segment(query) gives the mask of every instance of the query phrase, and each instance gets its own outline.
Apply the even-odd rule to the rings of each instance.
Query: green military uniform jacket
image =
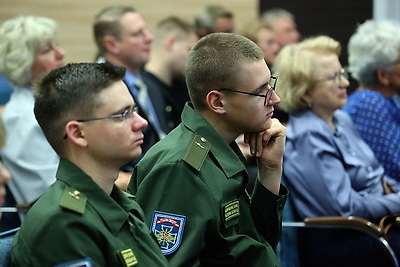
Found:
[[[251,201],[244,189],[248,179],[243,156],[236,143],[227,144],[199,113],[187,104],[182,115],[182,123],[161,141],[153,146],[135,168],[127,191],[137,196],[136,200],[143,209],[147,222],[159,241],[163,252],[172,266],[279,266],[274,250],[281,233],[281,215],[288,193],[286,187],[282,186],[278,197],[257,182]]]
[[[57,180],[30,209],[13,241],[12,254],[12,266],[68,266],[73,263],[80,266],[164,266],[168,264],[165,258],[160,252],[159,246],[143,221],[143,212],[136,202],[128,198],[128,196],[115,185],[110,196],[105,192],[88,176],[79,168],[65,159],[61,159],[57,173]]]

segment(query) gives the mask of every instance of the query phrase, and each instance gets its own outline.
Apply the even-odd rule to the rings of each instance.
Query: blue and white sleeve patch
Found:
[[[182,239],[183,235],[186,218],[186,216],[167,213],[156,211],[153,214],[153,216],[150,229],[156,237],[161,247],[162,255],[167,255],[173,253],[178,249],[181,244]]]
[[[84,258],[63,263],[55,265],[54,267],[93,267],[93,264],[91,258],[87,257],[88,258]]]

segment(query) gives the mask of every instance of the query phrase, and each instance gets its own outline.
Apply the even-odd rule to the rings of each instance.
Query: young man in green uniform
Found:
[[[139,206],[114,184],[121,166],[141,154],[141,145],[143,141],[142,129],[147,126],[147,121],[137,114],[135,104],[122,80],[125,73],[124,69],[107,64],[81,63],[54,69],[39,84],[34,108],[35,116],[49,142],[61,158],[56,176],[57,180],[31,208],[13,242],[12,255],[12,266],[166,266],[167,262],[154,238],[143,221],[143,213]]]
[[[215,33],[202,38],[191,50],[187,59],[186,76],[191,102],[185,106],[182,116],[182,123],[149,151],[135,168],[128,188],[142,207],[148,224],[160,243],[162,251],[172,266],[279,266],[274,250],[281,234],[281,215],[287,196],[287,189],[280,184],[286,131],[279,121],[271,118],[273,114],[273,105],[279,103],[281,99],[274,93],[276,77],[272,77],[259,47],[248,39],[235,34],[223,33]],[[245,160],[235,140],[242,132],[258,161],[259,175],[251,200],[245,191],[248,178],[245,165]]]

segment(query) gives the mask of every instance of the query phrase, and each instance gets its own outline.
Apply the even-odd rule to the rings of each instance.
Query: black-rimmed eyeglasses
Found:
[[[124,119],[133,117],[134,112],[135,113],[138,113],[138,106],[136,105],[131,108],[129,108],[123,111],[122,113],[109,116],[103,117],[94,118],[86,119],[79,119],[75,121],[82,122],[86,122],[98,120],[109,119],[118,118],[122,118]]]
[[[340,85],[342,81],[342,77],[346,79],[347,80],[349,79],[349,75],[347,70],[343,68],[342,67],[339,71],[332,74],[326,78],[324,79],[318,80],[315,82],[322,82],[332,80],[336,83],[335,84],[339,86]]]
[[[256,96],[263,97],[264,97],[264,106],[266,106],[269,102],[271,98],[273,90],[274,92],[275,90],[278,77],[276,76],[271,76],[269,83],[269,88],[266,94],[259,94],[242,91],[225,88],[222,88],[217,91],[227,91],[239,93]]]

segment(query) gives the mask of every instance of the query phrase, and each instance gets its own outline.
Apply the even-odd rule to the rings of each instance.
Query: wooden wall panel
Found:
[[[0,0],[0,24],[10,18],[20,15],[35,15],[46,16],[56,20],[59,24],[60,28],[58,38],[59,44],[67,51],[66,62],[76,62],[93,61],[96,51],[92,35],[92,22],[95,15],[103,8],[110,5],[132,5],[144,16],[150,31],[158,21],[163,18],[170,15],[176,15],[189,21],[193,21],[196,14],[200,12],[205,5],[215,3],[225,6],[235,14],[235,20],[238,28],[249,20],[255,18],[258,14],[258,0],[219,0],[218,2],[210,0],[172,0],[174,1],[158,0],[137,1],[119,0],[110,1],[102,0]]]

